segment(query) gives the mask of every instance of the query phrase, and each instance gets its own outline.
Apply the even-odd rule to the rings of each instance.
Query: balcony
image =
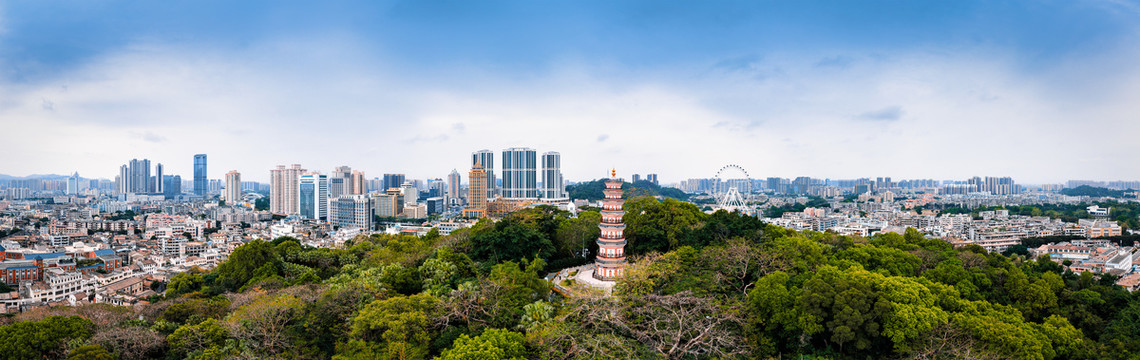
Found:
[[[612,258],[607,258],[600,256],[595,259],[596,264],[607,265],[620,265],[624,264],[626,259],[624,256],[620,257]]]
[[[600,247],[603,246],[611,247],[618,246],[623,246],[627,245],[627,241],[625,239],[615,240],[605,239],[599,238],[596,242]]]

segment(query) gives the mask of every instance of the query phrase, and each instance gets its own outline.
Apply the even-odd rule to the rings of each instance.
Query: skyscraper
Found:
[[[496,176],[494,172],[495,168],[494,153],[486,149],[473,152],[471,165],[480,164],[486,173],[487,199],[493,199],[497,193],[496,184]]]
[[[232,206],[241,202],[242,194],[242,189],[240,173],[235,170],[232,170],[225,175],[225,193],[224,198],[227,204]]]
[[[172,199],[176,197],[181,194],[181,188],[182,180],[180,176],[176,175],[172,176],[168,175],[164,175],[163,178],[163,195],[168,199]]]
[[[486,216],[486,209],[487,199],[485,196],[487,193],[487,175],[481,164],[477,161],[472,167],[469,174],[468,201],[468,206],[463,212],[463,217],[474,218],[480,218]]]
[[[353,170],[351,174],[351,189],[350,193],[354,195],[366,194],[368,191],[368,185],[363,171]]]
[[[537,161],[536,150],[529,148],[508,148],[503,151],[502,186],[501,195],[507,199],[538,199],[537,178]]]
[[[404,184],[405,178],[405,174],[383,174],[383,184],[384,188],[379,190],[382,192],[385,192],[390,189],[394,188],[398,188]]]
[[[448,187],[446,199],[446,203],[452,205],[456,205],[460,204],[459,198],[462,198],[461,191],[461,175],[454,169],[448,176]]]
[[[640,175],[638,174],[632,174],[631,177],[631,183],[636,183],[642,180]]]
[[[150,192],[150,190],[148,185],[150,177],[150,161],[147,159],[137,160],[139,159],[132,159],[129,164],[130,171],[128,184],[129,188],[129,193],[141,194]]]
[[[646,174],[646,181],[648,181],[654,184],[655,185],[660,185],[658,181],[658,175],[654,173],[650,174]]]
[[[298,188],[299,213],[303,218],[312,219],[326,219],[328,215],[327,209],[328,205],[328,179],[326,175],[315,173],[300,175]]]
[[[352,190],[352,171],[350,167],[346,166],[340,166],[335,168],[335,169],[329,177],[329,198],[334,199],[342,195],[349,194]]]
[[[130,179],[130,169],[129,165],[120,165],[119,175],[115,178],[116,184],[116,195],[126,194],[132,192],[129,185]]]
[[[194,175],[194,194],[201,196],[205,196],[207,193],[207,161],[206,154],[196,154],[194,157],[193,167]]]
[[[560,170],[560,153],[551,151],[542,154],[542,191],[541,196],[543,200],[551,201],[554,200],[563,200],[567,199],[562,174]]]
[[[300,175],[305,171],[300,164],[292,164],[290,168],[280,165],[275,169],[271,170],[270,205],[270,212],[274,214],[285,215],[292,215],[297,214],[299,210],[298,197],[299,192],[298,188]]]
[[[67,188],[66,195],[75,195],[79,194],[80,190],[80,183],[79,176],[76,171],[73,175],[68,178]]]
[[[150,178],[150,187],[149,192],[159,194],[164,193],[163,186],[164,167],[161,163],[155,164],[155,172],[154,176]]]

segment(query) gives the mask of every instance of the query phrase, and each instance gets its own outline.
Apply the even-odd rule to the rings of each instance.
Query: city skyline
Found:
[[[397,171],[415,178],[435,178],[469,166],[466,155],[473,150],[518,147],[558,150],[565,158],[562,170],[566,180],[598,179],[611,167],[626,173],[658,173],[664,182],[711,175],[723,164],[737,164],[764,176],[835,178],[888,175],[898,178],[962,178],[972,176],[1011,176],[1025,183],[1058,183],[1068,179],[1140,179],[1140,167],[1129,165],[1140,146],[1128,136],[1139,131],[1140,61],[1140,6],[1131,1],[893,3],[661,3],[649,1],[621,3],[504,3],[482,6],[445,6],[416,2],[350,2],[338,7],[315,8],[289,2],[235,4],[178,2],[150,5],[106,3],[66,7],[37,2],[0,4],[0,96],[0,141],[8,145],[0,173],[15,175],[54,173],[113,179],[115,167],[132,158],[148,158],[165,165],[164,172],[192,179],[192,155],[206,153],[215,178],[232,169],[264,183],[274,165],[299,163],[325,173],[343,164],[373,175]]]

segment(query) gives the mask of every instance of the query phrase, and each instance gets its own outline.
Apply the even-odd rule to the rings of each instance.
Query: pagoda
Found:
[[[597,241],[599,247],[595,262],[593,277],[605,281],[613,281],[624,275],[625,260],[624,247],[626,243],[623,233],[625,226],[623,220],[624,212],[623,207],[622,188],[623,180],[616,178],[616,168],[611,173],[611,178],[606,180],[602,203],[600,229],[600,236]]]

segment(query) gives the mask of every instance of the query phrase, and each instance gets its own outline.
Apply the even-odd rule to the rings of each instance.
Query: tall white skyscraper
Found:
[[[240,173],[235,170],[233,170],[225,174],[225,186],[224,199],[226,203],[232,206],[241,202],[242,196],[242,189]]]
[[[299,178],[306,170],[302,168],[300,164],[293,164],[290,168],[280,165],[275,169],[271,170],[270,199],[270,212],[274,214],[285,215],[293,215],[299,212],[298,194]]]
[[[502,165],[502,184],[501,195],[507,199],[538,199],[537,178],[537,161],[536,150],[529,148],[509,148],[503,150]]]
[[[326,175],[315,173],[309,173],[300,176],[298,188],[299,213],[303,218],[314,219],[327,219],[328,215],[328,179]]]
[[[68,178],[67,186],[67,190],[66,194],[71,195],[75,195],[79,194],[80,190],[80,183],[79,176],[76,171],[73,175]]]
[[[150,192],[160,194],[164,192],[163,187],[164,166],[160,163],[155,165],[155,174],[150,179]]]
[[[410,181],[406,181],[400,188],[404,198],[404,205],[414,205],[418,202],[419,192],[416,186]]]
[[[560,168],[561,161],[560,153],[551,151],[542,154],[542,187],[541,196],[543,200],[563,200],[567,199],[563,178]]]
[[[486,173],[487,175],[487,198],[490,199],[494,198],[497,193],[496,179],[494,162],[495,155],[492,151],[485,149],[473,152],[471,165],[480,164]]]

